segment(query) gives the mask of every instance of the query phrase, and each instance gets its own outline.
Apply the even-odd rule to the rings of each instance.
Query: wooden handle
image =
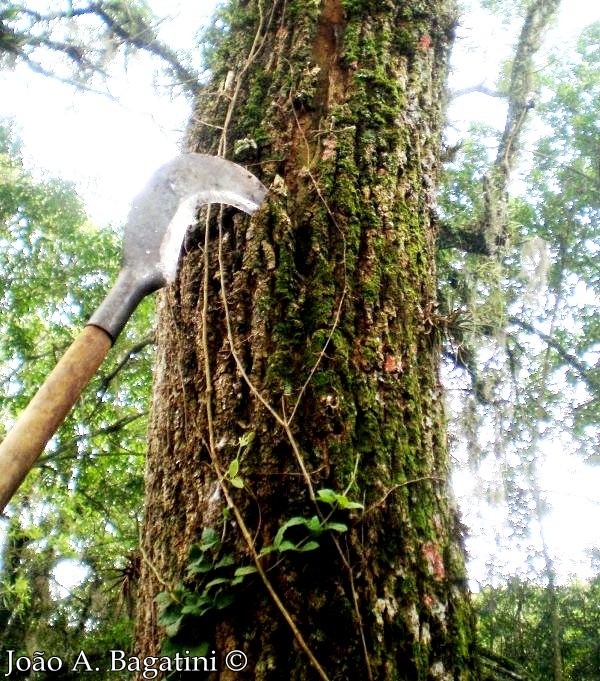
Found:
[[[52,436],[56,431],[105,357],[112,344],[111,337],[103,330],[95,326],[86,326],[69,348],[37,392],[0,445],[0,512],[2,511],[22,482]]]

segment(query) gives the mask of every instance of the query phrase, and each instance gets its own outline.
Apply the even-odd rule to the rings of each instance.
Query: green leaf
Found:
[[[242,478],[238,476],[231,479],[230,482],[232,486],[239,489],[243,489],[245,484],[243,478]]]
[[[249,431],[239,438],[239,445],[240,449],[249,447],[255,439],[255,431]]]
[[[229,554],[227,554],[221,558],[215,565],[214,568],[216,569],[221,568],[228,567],[235,564],[235,562],[234,557]]]
[[[161,655],[173,658],[177,653],[184,654],[190,657],[194,656],[201,657],[205,657],[210,649],[208,642],[203,642],[193,647],[186,643],[181,643],[165,637],[161,646]]]
[[[278,545],[277,550],[282,553],[288,551],[296,551],[297,549],[297,545],[292,542],[288,540],[284,540]]]
[[[230,478],[234,478],[238,475],[239,469],[239,459],[236,458],[231,461],[228,468],[227,472],[227,476]]]
[[[258,554],[259,558],[270,554],[271,553],[275,552],[279,549],[273,544],[271,544],[263,547]]]
[[[287,530],[292,527],[302,525],[307,525],[309,521],[305,518],[296,516],[288,520],[281,526],[276,535],[273,544],[278,550],[283,540],[284,535]]]
[[[317,516],[312,516],[309,521],[306,522],[306,525],[310,532],[316,534],[320,534],[323,530],[320,518]]]
[[[228,578],[222,577],[218,577],[208,582],[205,587],[204,586],[206,592],[207,591],[215,586],[216,586],[224,584],[229,584],[231,580]]]
[[[333,507],[338,506],[341,510],[360,509],[365,508],[360,503],[351,501],[346,495],[337,493],[333,490],[326,488],[317,491],[317,496],[318,500]]]
[[[313,540],[308,542],[307,543],[297,547],[297,550],[301,552],[305,552],[314,550],[319,548],[320,547],[319,543]]]
[[[214,607],[219,610],[225,609],[233,603],[235,599],[233,595],[229,593],[222,592],[217,595],[214,601]]]
[[[202,617],[212,608],[212,604],[209,603],[207,599],[200,602],[184,606],[181,611],[182,615],[188,615],[196,617]]]
[[[364,509],[364,505],[362,503],[358,502],[350,501],[346,501],[344,506],[339,506],[345,510],[360,510]]]
[[[168,637],[172,638],[176,636],[180,629],[184,617],[180,617],[175,621],[165,627],[165,632]]]
[[[331,489],[326,488],[324,489],[319,489],[317,492],[317,496],[318,500],[333,506],[338,502],[338,495],[335,491]]]
[[[204,553],[200,558],[192,562],[187,565],[187,569],[188,573],[193,574],[203,574],[209,572],[213,569],[212,563]]]
[[[208,654],[209,648],[209,642],[203,642],[198,645],[193,647],[186,646],[186,655],[191,658],[194,657],[204,657]]]
[[[257,573],[258,572],[257,568],[253,565],[249,565],[247,566],[243,566],[236,569],[234,573],[234,577],[243,577],[248,575]]]
[[[162,591],[155,596],[154,601],[161,610],[166,608],[175,602],[171,592],[167,591]]]
[[[216,547],[220,544],[220,540],[219,536],[215,530],[211,526],[203,529],[201,541],[199,545],[200,550],[204,552],[208,551]]]

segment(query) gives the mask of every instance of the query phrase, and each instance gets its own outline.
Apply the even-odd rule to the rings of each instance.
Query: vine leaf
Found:
[[[352,501],[344,494],[340,494],[329,488],[326,488],[317,490],[317,500],[342,510],[363,509],[364,507],[361,503]]]

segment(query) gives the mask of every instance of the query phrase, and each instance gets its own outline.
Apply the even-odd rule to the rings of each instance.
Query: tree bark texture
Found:
[[[221,154],[245,165],[271,189],[267,204],[250,220],[227,209],[189,230],[177,283],[159,297],[158,350],[146,480],[146,501],[137,639],[138,654],[149,655],[208,642],[218,661],[210,679],[475,679],[474,624],[466,587],[460,527],[451,499],[442,395],[438,373],[440,350],[435,326],[434,209],[442,130],[447,59],[456,18],[452,0],[411,1],[315,0],[229,2],[213,32],[210,82],[199,92],[188,135],[188,149]],[[165,599],[172,611],[212,592],[226,597],[204,614],[189,607],[180,622],[165,631]],[[223,656],[234,648],[246,653],[249,665],[237,674],[227,670]],[[207,586],[207,575],[193,572],[199,555],[209,556],[220,583]],[[219,541],[209,551],[200,539],[210,527]],[[230,578],[239,567],[250,573],[236,585]],[[337,503],[323,501],[323,489],[339,495]],[[364,506],[346,508],[348,499]]]

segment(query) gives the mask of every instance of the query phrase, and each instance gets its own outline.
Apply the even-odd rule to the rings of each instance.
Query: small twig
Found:
[[[150,568],[159,584],[167,591],[171,593],[173,591],[170,585],[162,578],[157,569],[152,562],[148,556],[142,544],[141,537],[138,542],[141,555],[143,560]]]
[[[282,407],[284,411],[284,430],[289,441],[292,447],[293,452],[299,467],[306,483],[311,501],[315,504],[320,518],[323,520],[322,514],[316,502],[316,496],[310,475],[306,468],[304,460],[296,440],[291,430],[290,421],[292,420],[285,417],[285,402],[282,397]]]
[[[448,481],[446,479],[438,476],[423,476],[418,478],[417,478],[393,485],[384,495],[380,500],[372,504],[364,513],[365,516],[383,505],[388,497],[396,490],[403,487],[425,481],[435,481],[445,483]]]
[[[455,99],[467,95],[475,93],[483,94],[490,97],[499,98],[507,98],[508,94],[489,88],[484,85],[485,81],[483,81],[477,85],[451,91],[450,94],[451,99]]]
[[[203,303],[202,314],[202,343],[204,356],[207,426],[209,435],[208,450],[219,484],[228,505],[235,517],[259,575],[272,600],[290,628],[297,643],[307,656],[322,681],[329,681],[329,678],[305,640],[286,607],[279,597],[261,564],[253,538],[238,507],[233,500],[228,489],[215,445],[214,421],[212,410],[212,380],[209,355],[208,329],[209,269],[210,265],[209,250],[209,225],[210,207],[208,208],[205,226]],[[286,428],[285,421],[258,391],[249,378],[236,352],[226,290],[226,282],[223,252],[223,208],[219,214],[218,262],[221,281],[221,296],[223,301],[228,341],[232,355],[240,372],[254,394],[273,416],[279,424]],[[219,144],[218,154],[224,157],[227,146],[227,133],[241,88],[242,78],[256,58],[265,43],[266,33],[262,35],[264,24],[263,2],[259,2],[259,23],[248,58],[237,79],[235,89],[227,110]],[[273,3],[270,22],[277,4]]]
[[[551,335],[545,333],[528,322],[515,316],[510,316],[507,321],[516,326],[529,333],[536,335],[546,344],[548,348],[552,348],[561,358],[566,364],[570,366],[578,373],[580,377],[592,391],[598,391],[600,387],[599,382],[595,379],[593,371],[581,360],[575,355],[567,351],[558,340]]]
[[[75,78],[63,77],[43,67],[37,62],[32,59],[25,53],[19,51],[18,56],[22,59],[29,69],[38,74],[52,79],[64,84],[82,91],[108,98],[110,101],[117,102],[116,98],[106,91],[98,90],[87,85],[83,82]]]
[[[103,392],[106,392],[110,383],[127,364],[131,359],[149,345],[153,344],[155,341],[155,336],[153,334],[144,338],[127,350],[118,361],[116,365],[111,372],[105,375],[101,379],[101,384]]]
[[[79,435],[71,439],[58,449],[45,455],[38,460],[38,464],[41,465],[51,461],[53,462],[62,459],[65,454],[80,442],[87,439],[92,439],[96,437],[109,435],[123,429],[128,425],[141,418],[147,416],[148,412],[146,411],[124,417],[106,427],[97,430],[90,433]]]
[[[360,453],[357,453],[355,462],[355,466],[350,480],[344,492],[345,497],[349,493],[357,477],[358,468],[360,460]]]

